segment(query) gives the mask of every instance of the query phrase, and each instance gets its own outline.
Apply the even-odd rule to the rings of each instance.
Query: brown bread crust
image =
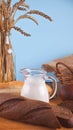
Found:
[[[51,106],[47,103],[39,101],[31,100],[18,96],[13,95],[9,94],[0,94],[0,116],[4,118],[6,118],[12,120],[19,121],[24,123],[24,122],[36,125],[40,125],[45,126],[51,128],[59,128],[61,127],[60,122],[59,122],[51,108]]]
[[[69,128],[73,128],[73,113],[71,112],[72,111],[62,106],[54,105],[50,106],[52,107],[52,109],[54,112],[56,116],[60,122],[63,127]]]
[[[72,112],[73,114],[73,100],[66,100],[61,103],[57,105],[70,109]]]

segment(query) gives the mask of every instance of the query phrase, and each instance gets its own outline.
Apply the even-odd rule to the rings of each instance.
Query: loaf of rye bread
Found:
[[[34,100],[31,100],[23,97],[10,94],[0,94],[0,117],[6,118],[10,120],[13,120],[25,123],[29,123],[35,125],[40,125],[45,126],[51,128],[55,128],[53,129],[60,128],[61,126],[61,125],[65,127],[73,127],[73,115],[71,111],[70,110],[60,106],[55,105],[51,105],[48,103],[43,102]]]
[[[61,127],[60,122],[59,122],[51,108],[51,106],[47,103],[39,101],[38,101],[27,99],[23,97],[9,94],[0,94],[0,117],[6,118],[10,120],[13,120],[25,123],[29,123],[35,125],[40,125],[45,126],[51,128],[55,128],[53,129],[59,128]]]
[[[57,105],[70,109],[72,112],[73,114],[73,100],[66,100],[61,103]]]
[[[62,106],[55,105],[53,105],[51,106],[53,111],[60,122],[61,125],[66,128],[73,128],[73,113],[71,112],[72,111],[67,108]]]
[[[61,103],[57,105],[61,107],[63,108],[66,108],[67,109],[73,113],[73,100],[66,100]],[[67,125],[65,126],[69,127],[71,126],[73,129],[73,116],[68,120],[62,120],[60,121],[62,125]]]

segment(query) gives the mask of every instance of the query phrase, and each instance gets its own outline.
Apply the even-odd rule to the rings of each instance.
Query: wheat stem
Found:
[[[24,3],[21,5],[29,9],[29,5]]]
[[[16,11],[20,5],[21,6],[24,2],[26,0],[20,0],[20,1],[14,4],[13,6],[11,16],[15,11],[16,13]]]
[[[21,28],[17,27],[13,26],[15,27],[11,27],[13,28],[17,31],[18,31],[25,36],[31,36],[31,35],[23,31]]]
[[[20,20],[26,18],[27,18],[33,21],[38,25],[38,24],[37,20],[32,17],[28,15],[22,15],[20,16],[16,19],[15,24]]]
[[[18,10],[25,11],[26,11],[26,8],[18,7]]]
[[[53,21],[51,17],[40,11],[36,10],[31,10],[25,14],[36,14],[42,16],[50,21]]]
[[[10,5],[12,0],[7,0],[8,8]]]

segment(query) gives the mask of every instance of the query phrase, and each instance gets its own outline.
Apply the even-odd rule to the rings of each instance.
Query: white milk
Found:
[[[38,100],[46,102],[49,102],[49,94],[45,84],[45,80],[40,76],[29,76],[25,81],[24,85],[21,91],[21,96],[23,96],[31,99]]]

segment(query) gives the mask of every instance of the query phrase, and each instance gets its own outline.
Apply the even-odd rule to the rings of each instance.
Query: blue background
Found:
[[[18,32],[13,30],[12,29],[11,36],[11,40],[16,57],[16,74],[17,80],[22,80],[23,78],[23,77],[20,73],[20,69],[23,68],[40,68],[43,63],[47,63],[50,61],[54,60],[54,59],[69,55],[73,53],[73,0],[26,0],[26,3],[30,5],[30,9],[36,9],[41,11],[47,14],[52,17],[53,21],[54,22],[50,22],[42,17],[37,15],[31,15],[38,20],[39,24],[38,26],[32,21],[28,19],[23,20],[19,21],[17,25],[21,27],[26,32],[31,33],[31,37],[25,37]],[[15,3],[16,0],[14,0]]]

